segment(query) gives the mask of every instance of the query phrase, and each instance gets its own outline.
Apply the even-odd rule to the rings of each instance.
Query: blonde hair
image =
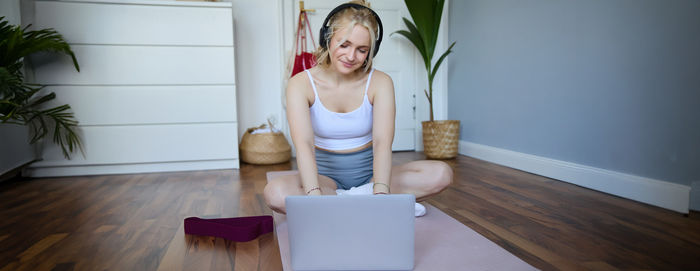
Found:
[[[327,42],[326,46],[319,46],[313,54],[316,60],[318,66],[325,68],[329,67],[331,62],[330,52],[336,48],[330,48],[331,39],[337,31],[345,27],[351,29],[356,25],[364,26],[368,31],[370,35],[370,49],[362,67],[366,73],[372,67],[378,31],[378,24],[375,17],[369,9],[350,7],[344,9],[333,15],[329,21],[328,30],[325,37],[319,37],[320,42]],[[347,3],[358,4],[369,8],[369,3],[365,0],[354,0]],[[349,31],[336,46],[337,47],[346,41],[350,33]]]

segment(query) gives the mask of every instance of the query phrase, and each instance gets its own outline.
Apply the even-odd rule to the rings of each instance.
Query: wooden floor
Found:
[[[261,196],[267,171],[292,169],[295,165],[288,163],[274,166],[242,165],[241,170],[230,170],[60,178],[14,179],[0,184],[0,270],[281,270],[279,250],[273,234],[267,234],[254,241],[238,243],[207,237],[185,236],[182,221],[187,216],[214,217],[229,217],[271,214]],[[543,270],[700,270],[700,214],[694,212],[687,216],[593,191],[573,185],[466,157],[462,156],[448,162],[455,170],[456,180],[447,190],[427,201],[532,265]],[[394,163],[423,159],[422,153],[404,152],[394,154]]]

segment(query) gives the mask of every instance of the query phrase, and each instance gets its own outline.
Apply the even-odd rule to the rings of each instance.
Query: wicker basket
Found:
[[[262,133],[252,134],[253,130],[264,127],[264,126],[247,129],[242,138],[240,146],[241,156],[241,160],[247,163],[264,165],[281,163],[289,161],[291,157],[291,147],[282,133],[278,132]]]
[[[460,120],[442,120],[440,121],[426,121],[422,122],[424,152],[428,159],[448,159],[456,157],[458,152],[459,130],[460,124]]]

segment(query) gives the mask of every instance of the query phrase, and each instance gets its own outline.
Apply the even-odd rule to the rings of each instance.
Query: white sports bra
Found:
[[[310,72],[305,70],[311,82],[315,97],[314,103],[310,108],[310,116],[315,138],[315,146],[329,150],[344,150],[356,148],[364,145],[372,141],[373,107],[369,101],[367,93],[374,69],[372,69],[369,74],[364,94],[363,102],[360,107],[350,112],[344,113],[333,112],[327,109],[322,103],[320,99],[313,79]]]

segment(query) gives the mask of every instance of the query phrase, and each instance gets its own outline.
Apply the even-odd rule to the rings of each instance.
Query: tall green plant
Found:
[[[33,31],[27,31],[28,26],[23,29],[19,26],[10,25],[4,17],[0,17],[0,123],[23,125],[28,125],[32,132],[30,140],[32,145],[47,135],[51,130],[53,137],[53,142],[61,146],[64,157],[70,158],[70,154],[77,149],[83,150],[80,138],[76,132],[78,122],[67,104],[47,109],[46,103],[54,99],[57,95],[52,92],[48,94],[38,93],[45,87],[38,84],[25,83],[22,70],[25,57],[38,52],[49,52],[66,54],[71,57],[75,68],[79,71],[79,66],[76,58],[69,45],[58,32],[52,29],[45,29]]]
[[[412,22],[405,18],[402,18],[408,30],[401,30],[394,32],[402,35],[408,39],[416,48],[420,53],[423,59],[427,73],[429,86],[429,91],[423,89],[430,105],[430,121],[434,121],[433,106],[433,81],[439,67],[444,59],[451,51],[456,42],[453,42],[445,52],[438,59],[433,67],[432,62],[439,31],[442,12],[444,4],[444,0],[404,0],[414,22]]]

